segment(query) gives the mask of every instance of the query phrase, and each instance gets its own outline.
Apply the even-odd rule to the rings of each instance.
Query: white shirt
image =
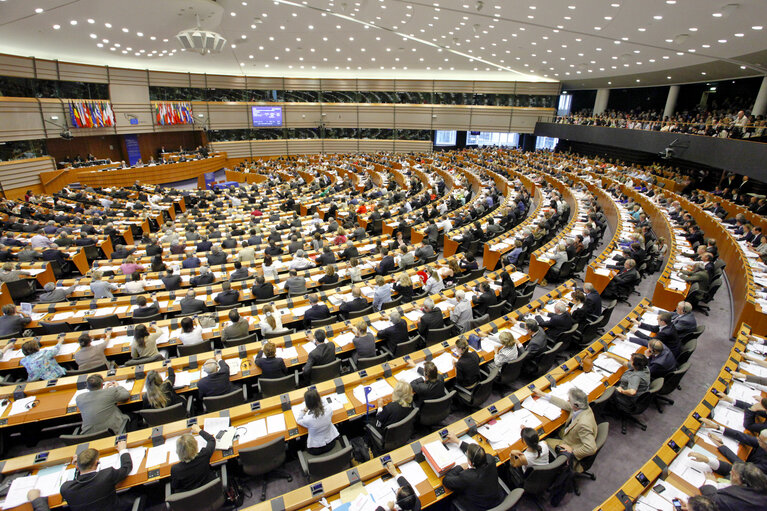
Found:
[[[301,409],[295,422],[308,429],[307,448],[320,447],[326,446],[332,441],[339,436],[337,429],[332,423],[332,409],[329,403],[323,403],[323,414],[318,417]]]
[[[188,333],[184,332],[180,333],[178,337],[184,346],[194,345],[199,344],[203,342],[202,331],[203,333],[201,326],[196,326],[193,331]]]

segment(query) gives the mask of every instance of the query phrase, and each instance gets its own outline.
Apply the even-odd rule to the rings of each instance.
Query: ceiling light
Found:
[[[727,42],[727,40],[725,39],[719,39],[718,42],[723,44]]]
[[[735,37],[744,37],[744,34],[742,33],[737,33],[733,35],[735,35]]]
[[[143,35],[143,32],[137,32],[137,36],[139,37],[143,37],[144,33]]]
[[[746,68],[746,66],[740,66],[740,69],[745,70]]]
[[[639,30],[637,31],[644,32],[646,31],[646,28],[641,27],[637,29]]]
[[[762,30],[763,28],[763,26],[758,25],[756,26],[751,26],[752,30]]]
[[[71,19],[70,24],[74,26],[77,25],[78,21],[77,23],[77,20],[72,20]]]
[[[658,20],[662,20],[663,18],[663,16],[661,15],[657,15],[653,16],[653,19]]]
[[[129,32],[129,29],[125,27],[123,27],[122,30],[122,32],[127,33]]]
[[[95,33],[91,33],[90,36],[90,38],[95,39],[97,38],[97,35]]]
[[[714,12],[716,13],[712,13],[712,16],[718,18],[720,18],[724,15],[723,14],[719,12]]]
[[[112,27],[111,23],[108,23],[108,22],[104,24],[106,28],[112,28]]]
[[[35,13],[39,13],[37,14],[44,12],[44,9],[42,8],[36,8],[35,11]]]
[[[666,3],[670,5],[672,5],[676,4],[676,0],[666,0]]]
[[[230,12],[230,14],[233,18],[234,17],[237,15],[236,12]]]
[[[60,25],[59,24],[55,24],[51,27],[55,30],[59,30],[60,29]]]

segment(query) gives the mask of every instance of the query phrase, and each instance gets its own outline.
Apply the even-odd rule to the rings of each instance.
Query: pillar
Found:
[[[674,113],[679,91],[680,87],[677,85],[672,85],[669,90],[664,110],[663,117],[671,117]]]
[[[593,111],[593,115],[600,115],[606,111],[609,98],[610,89],[605,88],[603,89],[598,89],[597,92]]]
[[[767,75],[763,79],[763,80],[756,99],[752,109],[752,117],[756,116],[763,115],[767,112]]]

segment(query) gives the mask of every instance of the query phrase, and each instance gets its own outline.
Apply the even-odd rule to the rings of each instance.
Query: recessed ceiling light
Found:
[[[688,30],[692,32],[694,32],[698,31],[698,28],[696,27],[690,27]]]
[[[144,33],[143,35],[143,32],[137,32],[137,36],[142,37],[143,37]]]
[[[87,19],[87,21],[89,24],[94,24],[95,22],[95,20],[91,18]]]
[[[723,44],[727,42],[727,40],[725,39],[719,39],[718,42]]]
[[[44,9],[42,8],[36,8],[35,11],[35,13],[39,13],[37,14],[44,12]]]
[[[745,70],[746,68],[746,66],[740,66],[740,69]]]
[[[658,20],[662,20],[663,18],[663,16],[661,15],[655,15],[654,14],[653,19]]]
[[[722,13],[718,12],[714,12],[716,13],[712,13],[712,16],[717,18],[721,18],[723,16]]]
[[[701,75],[706,75],[706,72],[701,72]]]
[[[237,15],[236,12],[230,12],[230,14],[233,18],[234,17]]]
[[[672,5],[676,4],[676,0],[666,0],[666,3],[670,5]]]
[[[758,26],[751,26],[752,30],[762,30],[763,28],[763,26],[756,25]]]
[[[77,23],[77,20],[72,20],[71,19],[70,24],[74,26],[77,25],[78,21]]]
[[[737,33],[733,35],[735,35],[735,37],[744,37],[744,34],[742,33]]]
[[[106,28],[112,28],[112,24],[107,22],[107,23],[104,24]]]
[[[95,39],[97,38],[97,35],[95,33],[91,33],[90,36],[90,38]]]
[[[644,32],[646,31],[646,28],[641,27],[637,29],[639,30],[637,31]]]
[[[55,24],[51,27],[55,30],[59,30],[60,29],[60,25],[59,24]]]
[[[123,27],[122,30],[122,32],[127,33],[129,32],[129,29],[125,27]]]

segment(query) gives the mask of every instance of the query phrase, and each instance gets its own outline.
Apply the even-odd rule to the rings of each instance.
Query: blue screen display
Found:
[[[253,106],[252,109],[252,121],[254,127],[282,127],[282,107],[279,106],[275,107]]]

